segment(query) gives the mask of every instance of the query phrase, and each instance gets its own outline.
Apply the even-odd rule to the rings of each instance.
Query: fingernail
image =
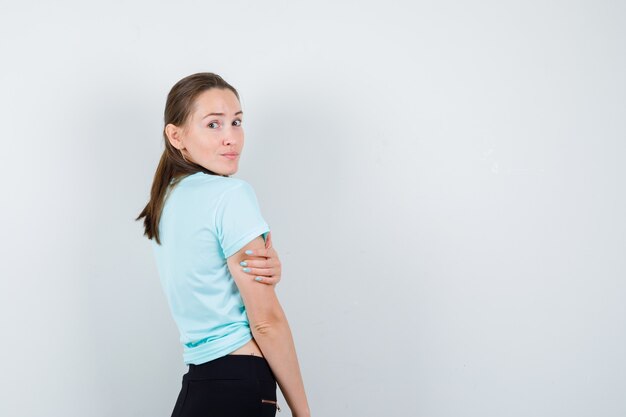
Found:
[[[250,272],[250,268],[243,268],[243,271],[246,272]]]
[[[258,281],[262,281],[262,277],[256,277],[255,280]]]
[[[247,266],[247,263],[244,261],[243,261],[239,263],[241,264],[239,265],[243,266]]]
[[[252,255],[253,251],[251,250],[247,250],[244,252],[248,255]]]

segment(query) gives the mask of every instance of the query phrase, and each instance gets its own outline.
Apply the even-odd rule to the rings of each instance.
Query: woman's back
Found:
[[[226,259],[258,235],[266,236],[270,229],[262,216],[253,188],[243,180],[198,172],[182,179],[169,191],[164,204],[159,225],[161,246],[153,240],[153,249],[163,290],[180,333],[180,340],[183,345],[183,356],[185,364],[200,364],[228,354],[250,341],[252,336],[244,304],[237,287],[228,268]]]

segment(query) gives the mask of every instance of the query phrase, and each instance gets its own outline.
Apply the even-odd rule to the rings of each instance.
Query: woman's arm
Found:
[[[263,237],[258,236],[239,251],[227,259],[227,265],[237,285],[245,305],[252,333],[263,354],[268,362],[294,417],[310,417],[310,412],[291,331],[287,319],[275,293],[273,285],[258,285],[243,271],[239,263],[245,258],[250,259],[255,257],[244,254],[247,249],[255,250],[265,248]]]

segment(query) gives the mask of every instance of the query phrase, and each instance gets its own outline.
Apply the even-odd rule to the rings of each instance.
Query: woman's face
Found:
[[[183,153],[186,159],[201,165],[209,170],[221,175],[230,175],[235,173],[238,169],[239,158],[244,144],[244,133],[242,125],[243,115],[239,101],[231,89],[212,88],[201,93],[195,100],[189,119],[179,132],[181,146],[177,146]]]

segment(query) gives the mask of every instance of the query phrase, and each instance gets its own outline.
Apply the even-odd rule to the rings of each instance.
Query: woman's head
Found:
[[[136,219],[144,218],[144,235],[160,244],[158,226],[168,187],[186,176],[199,172],[227,177],[238,170],[239,157],[243,148],[244,136],[241,124],[242,115],[238,92],[217,74],[211,73],[198,73],[183,78],[173,86],[167,97],[164,115],[164,126],[163,135],[165,147],[153,179],[149,202]],[[234,157],[224,156],[234,152]]]
[[[164,132],[165,148],[171,158],[184,164],[199,165],[209,171],[218,175],[227,176],[234,174],[238,169],[239,158],[244,145],[244,134],[242,124],[243,116],[237,91],[218,75],[211,73],[197,73],[181,79],[172,88],[167,98],[164,115]]]

